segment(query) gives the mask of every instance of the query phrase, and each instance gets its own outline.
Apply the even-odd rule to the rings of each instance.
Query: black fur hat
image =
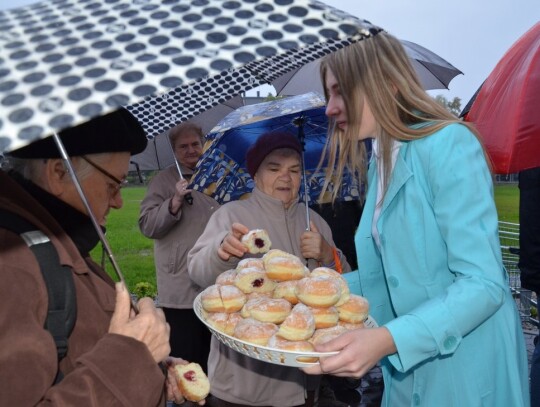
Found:
[[[133,155],[141,152],[146,148],[147,142],[146,134],[137,120],[123,107],[111,113],[97,117],[79,125],[61,131],[59,135],[69,156],[73,157],[82,155],[112,152],[129,152]],[[10,156],[21,158],[61,158],[60,152],[52,136],[48,136],[9,153]]]

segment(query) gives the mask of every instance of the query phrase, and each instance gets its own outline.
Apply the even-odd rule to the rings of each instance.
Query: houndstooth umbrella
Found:
[[[59,130],[78,124],[122,106],[127,106],[142,124],[150,137],[160,134],[167,129],[235,96],[241,92],[271,81],[285,73],[336,49],[376,34],[380,29],[365,21],[354,18],[320,2],[305,0],[269,0],[256,2],[248,0],[165,0],[161,1],[141,0],[49,0],[25,7],[0,12],[0,151],[11,151]]]

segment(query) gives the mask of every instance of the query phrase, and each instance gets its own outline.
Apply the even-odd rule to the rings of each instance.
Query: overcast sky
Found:
[[[449,90],[434,90],[429,93],[433,95],[441,94],[450,99],[457,97],[462,98],[462,108],[466,104],[506,51],[518,38],[540,20],[540,0],[413,0],[322,0],[326,3],[379,26],[401,39],[415,42],[436,53],[462,71],[465,75],[459,75],[450,82]]]
[[[540,0],[395,0],[325,0],[326,3],[361,18],[368,20],[401,39],[415,42],[435,52],[462,71],[464,75],[457,76],[449,85],[449,90],[430,91],[432,95],[441,94],[449,99],[461,97],[463,107],[510,46],[540,19]],[[0,9],[16,7],[36,2],[35,0],[0,0]]]

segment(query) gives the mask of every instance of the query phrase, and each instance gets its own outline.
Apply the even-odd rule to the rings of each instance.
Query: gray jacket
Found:
[[[196,191],[192,191],[193,205],[184,202],[177,214],[173,216],[169,211],[169,203],[175,192],[175,184],[180,180],[176,167],[172,166],[164,170],[153,178],[148,187],[147,193],[141,204],[139,222],[140,231],[147,237],[154,239],[154,253],[157,278],[159,305],[163,307],[187,309],[192,308],[195,297],[201,291],[201,287],[191,281],[187,272],[187,254],[203,231],[209,218],[219,205],[215,200],[204,194]]]
[[[256,188],[248,199],[229,203],[221,207],[210,219],[205,230],[189,253],[188,260],[189,273],[193,281],[204,287],[214,284],[216,278],[221,272],[235,267],[240,259],[232,258],[228,261],[221,260],[217,254],[218,247],[234,222],[239,222],[251,229],[262,228],[268,231],[272,244],[272,248],[283,250],[301,257],[300,238],[306,227],[305,207],[303,203],[296,202],[288,209],[284,208],[282,202],[267,195]],[[234,403],[255,406],[276,406],[283,407],[300,405],[305,402],[306,390],[315,390],[320,378],[316,376],[308,376],[297,368],[285,367],[260,361],[243,355],[220,343],[216,338],[212,338],[211,349],[208,364],[209,377],[211,382],[212,394],[221,399]],[[310,210],[310,216],[320,232],[330,244],[334,244],[329,226],[318,214]],[[344,271],[350,271],[350,267],[341,254],[342,263]],[[317,261],[309,260],[308,267],[312,269],[318,266]],[[249,254],[244,257],[255,257]]]

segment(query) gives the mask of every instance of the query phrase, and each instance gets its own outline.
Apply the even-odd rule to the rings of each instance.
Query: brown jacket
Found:
[[[68,353],[61,363],[64,379],[57,385],[52,386],[57,372],[57,354],[55,344],[50,333],[43,328],[47,312],[48,294],[36,259],[19,235],[0,228],[0,298],[2,302],[0,313],[0,405],[21,407],[38,405],[79,406],[153,406],[164,405],[164,376],[144,344],[132,338],[108,333],[109,322],[115,306],[115,292],[112,280],[89,258],[83,259],[71,239],[45,209],[17,183],[0,170],[0,207],[18,214],[38,226],[51,240],[58,252],[61,264],[72,267],[77,301],[77,321],[69,339]]]
[[[190,275],[193,280],[204,287],[214,284],[219,273],[236,267],[240,259],[232,258],[228,261],[221,260],[217,254],[218,247],[234,222],[239,222],[251,229],[261,228],[267,230],[274,249],[280,249],[301,257],[300,238],[306,227],[305,204],[296,202],[285,210],[282,202],[267,195],[256,188],[248,199],[225,204],[211,217],[205,230],[189,254],[188,265]],[[271,406],[284,407],[304,404],[307,390],[314,390],[318,384],[319,376],[307,376],[300,369],[262,362],[243,355],[224,345],[213,336],[208,364],[208,370],[213,395],[229,402],[253,406]],[[310,210],[310,218],[323,236],[330,244],[334,245],[331,231],[327,223],[314,211]],[[350,271],[350,267],[344,256],[340,256],[344,271]],[[318,266],[317,262],[310,258],[307,266],[312,269]],[[254,256],[249,254],[244,257]]]
[[[154,251],[158,288],[158,300],[160,306],[170,308],[191,309],[196,295],[203,289],[190,280],[187,270],[187,254],[203,231],[209,218],[219,205],[215,200],[204,194],[196,191],[192,191],[193,205],[184,202],[177,214],[173,216],[169,211],[169,205],[175,191],[175,186],[179,179],[179,175],[175,165],[162,171],[150,182],[146,195],[141,203],[139,225],[141,232],[147,237],[154,239]],[[183,174],[186,169],[182,168]]]

